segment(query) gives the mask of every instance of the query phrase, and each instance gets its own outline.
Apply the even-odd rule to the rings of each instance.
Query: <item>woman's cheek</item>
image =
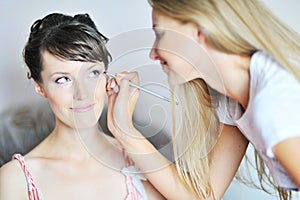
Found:
[[[98,83],[94,90],[94,97],[99,101],[103,101],[103,103],[105,98],[106,92],[106,80],[101,80],[99,84]]]
[[[48,100],[53,104],[58,105],[66,105],[70,106],[71,105],[73,101],[73,97],[72,93],[73,93],[71,88],[65,89],[67,88],[53,89],[55,88],[51,89],[50,87],[50,89],[47,96],[48,96]]]

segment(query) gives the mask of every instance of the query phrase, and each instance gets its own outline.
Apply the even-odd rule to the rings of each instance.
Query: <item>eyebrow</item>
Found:
[[[93,68],[98,65],[101,67],[99,68],[103,68],[105,70],[104,66],[103,66],[98,63],[94,63],[94,64],[89,67],[88,67],[86,71],[87,71]]]
[[[52,77],[57,74],[66,75],[70,74],[67,72],[55,72],[51,74],[50,73],[49,77]]]
[[[67,72],[57,71],[59,72],[55,72],[49,75],[49,77],[53,77],[52,76],[57,74],[68,75],[71,73]],[[90,66],[85,70],[88,71],[98,65],[101,67],[99,68],[103,68],[103,70],[105,70],[104,66],[102,66],[98,63],[94,63],[94,64]]]

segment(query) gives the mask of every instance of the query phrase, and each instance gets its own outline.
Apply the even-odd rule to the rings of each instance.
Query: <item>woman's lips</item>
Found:
[[[75,112],[86,112],[92,109],[94,105],[95,104],[89,104],[91,105],[84,106],[72,107],[71,110],[73,110]]]
[[[163,61],[160,61],[160,66],[161,64],[162,69],[166,74],[167,72],[167,62]]]

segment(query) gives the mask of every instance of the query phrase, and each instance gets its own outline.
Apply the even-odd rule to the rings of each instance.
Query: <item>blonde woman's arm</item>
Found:
[[[300,189],[300,158],[300,137],[295,137],[297,138],[293,138],[285,140],[279,143],[273,147],[273,151],[277,159],[285,169],[290,176]]]
[[[216,199],[221,199],[224,194],[235,176],[236,172],[240,165],[242,159],[246,152],[247,147],[249,142],[239,130],[237,127],[224,124],[222,128],[221,134],[212,152],[211,173],[211,180],[213,187],[214,192]]]
[[[153,186],[155,186],[160,193],[164,195],[168,199],[196,199],[188,189],[182,184],[177,172],[176,167],[171,163],[158,151],[155,148],[147,139],[133,139],[128,141],[127,146],[127,150],[137,166],[143,171]],[[248,146],[248,141],[240,132],[236,127],[224,125],[222,132],[219,139],[212,152],[211,173],[211,181],[213,186],[214,194],[216,199],[221,199],[234,177]],[[140,133],[136,130],[132,130],[134,135],[142,137]]]
[[[126,152],[135,163],[135,164],[144,174],[151,183],[165,198],[174,200],[179,199],[197,199],[181,182],[174,165],[159,152],[139,131],[135,129],[132,123],[132,116],[139,93],[138,90],[129,86],[129,81],[138,84],[138,73],[129,73],[125,72],[121,74],[118,74],[116,79],[112,79],[107,85],[108,101],[107,125],[110,131],[126,150]],[[118,84],[119,88],[119,92],[115,94],[114,89]]]
[[[248,146],[248,141],[239,130],[239,129],[233,126],[224,125],[220,136],[212,152],[211,173],[211,181],[213,186],[214,194],[216,199],[221,199],[232,181],[234,177]],[[176,168],[145,139],[143,142],[133,141],[130,142],[130,152],[140,152],[137,154],[131,154],[131,156],[143,170],[150,181],[164,195],[169,199],[183,199],[184,191],[190,194],[192,193],[187,190],[179,183],[181,182],[177,174]]]
[[[193,195],[192,191],[185,187],[178,175],[176,167],[157,150],[139,131],[135,129],[132,123],[132,116],[136,101],[138,97],[138,90],[130,87],[128,79],[129,80],[138,84],[138,77],[137,73],[124,73],[117,76],[117,82],[113,81],[108,84],[108,114],[107,119],[109,128],[115,137],[125,148],[130,157],[145,175],[154,187],[163,195],[168,199],[198,199]],[[229,185],[236,172],[247,147],[248,142],[235,127],[224,126],[220,137],[212,153],[213,158],[212,165],[212,182],[216,197],[221,197]],[[113,89],[116,85],[117,83],[120,88],[118,94],[114,93]]]
[[[158,151],[147,139],[143,139],[141,133],[136,130],[132,130],[132,134],[133,133],[141,139],[127,140],[126,149],[131,159],[134,160],[136,166],[139,167],[144,174],[154,187],[167,199],[177,200],[184,199],[198,199],[193,194],[191,190],[187,189],[181,181],[179,177],[175,166]]]

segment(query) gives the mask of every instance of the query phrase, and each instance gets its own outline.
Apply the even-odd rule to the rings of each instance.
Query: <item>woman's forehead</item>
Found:
[[[47,52],[43,52],[42,56],[43,58],[43,71],[47,73],[64,72],[74,73],[78,73],[80,71],[82,72],[95,68],[99,69],[104,70],[104,63],[102,62],[90,62],[74,61],[64,60]]]

